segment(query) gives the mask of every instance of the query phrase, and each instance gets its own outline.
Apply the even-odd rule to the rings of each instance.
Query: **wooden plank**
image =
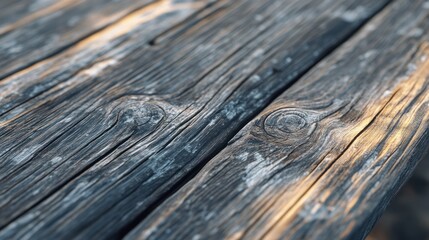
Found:
[[[400,0],[388,7],[355,36],[284,93],[256,118],[246,125],[221,153],[216,156],[201,170],[199,174],[145,219],[126,239],[347,239],[363,239],[389,200],[408,176],[419,159],[419,155],[427,149],[429,120],[429,27],[427,2]]]
[[[41,0],[37,0],[28,5],[28,1],[13,3],[11,8],[6,7],[0,11],[0,19],[3,23],[0,27],[0,79],[1,79],[66,49],[73,45],[77,42],[115,22],[130,13],[150,3],[156,2],[153,0],[123,0],[119,1],[113,0],[63,0],[57,1]]]
[[[189,25],[186,19],[193,15],[198,17],[211,9],[207,1],[192,2],[175,4],[168,2],[160,4],[155,4],[129,15],[124,19],[100,32],[80,42],[75,46],[66,51],[8,78],[0,84],[0,123],[1,133],[0,156],[2,160],[0,164],[6,171],[1,174],[1,186],[0,191],[3,195],[2,205],[10,200],[6,193],[9,187],[26,177],[18,174],[11,179],[5,180],[26,164],[17,165],[8,163],[10,156],[18,154],[23,150],[22,146],[33,144],[40,140],[42,145],[49,145],[49,142],[56,138],[81,119],[80,115],[86,114],[89,109],[82,108],[74,115],[61,114],[58,118],[52,117],[52,121],[49,125],[45,120],[51,119],[42,117],[37,111],[41,105],[46,104],[54,98],[61,97],[64,92],[70,91],[81,84],[90,83],[97,77],[97,72],[107,71],[138,48],[143,55],[148,47],[148,43],[170,29],[175,27],[179,29],[185,28]],[[13,203],[7,206],[2,206],[2,214],[0,218],[1,225],[26,211],[28,207],[19,204],[12,208]],[[61,125],[52,130],[58,132],[50,136],[49,132],[39,136],[45,129],[50,129],[52,124]],[[39,194],[32,200],[33,204],[47,195]],[[51,172],[56,166],[46,166],[42,170],[46,169]],[[37,162],[31,169],[35,170],[43,163]],[[26,139],[31,141],[14,142],[14,139]],[[73,103],[69,103],[71,107],[70,112],[74,110]],[[58,104],[65,99],[58,99]],[[58,109],[52,109],[52,113]],[[173,29],[171,33],[177,32]],[[29,170],[20,169],[25,172]],[[24,184],[22,190],[26,188]]]
[[[0,132],[3,142],[0,153],[2,157],[0,178],[2,182],[0,202],[3,229],[0,233],[0,238],[26,239],[31,238],[111,237],[123,235],[193,172],[195,168],[209,160],[251,118],[291,83],[355,31],[370,17],[383,7],[389,1],[319,1],[317,5],[311,0],[290,1],[234,1],[227,7],[205,17],[195,25],[192,19],[184,31],[174,28],[175,34],[165,33],[153,45],[143,49],[134,48],[131,54],[116,62],[113,54],[97,63],[76,73],[73,77],[14,108],[4,112]],[[8,101],[15,101],[13,95]]]
[[[128,15],[116,23],[78,42],[68,50],[42,61],[37,64],[0,81],[0,126],[7,121],[43,102],[44,93],[68,81],[76,75],[93,66],[108,68],[112,63],[119,62],[124,58],[137,49],[147,49],[150,42],[163,36],[165,32],[172,34],[187,28],[190,24],[186,19],[192,16],[197,19],[217,9],[217,5],[212,6],[213,1],[203,1],[174,4],[170,0],[152,4],[140,10]],[[89,74],[83,74],[90,78],[96,77]],[[4,146],[0,151],[8,150],[9,148]],[[106,62],[106,58],[112,60]],[[95,73],[90,71],[88,73]]]

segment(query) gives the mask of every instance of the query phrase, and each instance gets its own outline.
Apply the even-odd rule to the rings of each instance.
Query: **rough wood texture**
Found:
[[[54,0],[34,0],[30,4],[26,1],[9,2],[10,8],[6,5],[0,12],[0,79],[10,75],[14,73],[66,49],[83,39],[109,25],[135,10],[155,1],[153,0],[64,0],[58,1]]]
[[[170,1],[162,1],[150,5],[126,16],[116,23],[80,41],[67,50],[40,62],[28,68],[0,81],[0,125],[5,125],[7,121],[45,101],[46,92],[62,89],[74,80],[85,81],[90,81],[104,70],[117,64],[137,49],[144,53],[146,49],[151,48],[148,43],[165,36],[173,35],[188,28],[193,22],[183,21],[192,15],[197,20],[218,9],[203,1],[174,4]],[[0,152],[9,149],[3,147]]]
[[[8,53],[17,46],[6,46],[0,53],[0,111],[0,239],[106,239],[123,237],[160,239],[165,238],[305,238],[362,237],[414,165],[427,130],[427,78],[429,73],[428,38],[424,33],[429,27],[427,2],[399,0],[385,9],[390,0],[287,0],[207,0],[113,1],[103,0],[59,1],[39,0],[37,9],[29,10],[19,1],[6,0],[15,14],[0,9],[0,44],[21,41],[18,53]],[[321,63],[302,79],[300,77],[345,41],[345,45]],[[351,40],[347,41],[358,29],[383,8],[382,12]],[[81,19],[68,27],[64,27],[69,18]],[[53,42],[55,35],[63,40]],[[271,101],[287,89],[279,99]]]
[[[4,80],[0,86],[0,117],[0,133],[2,137],[2,144],[0,150],[2,161],[0,165],[5,171],[0,174],[1,184],[1,198],[0,225],[4,226],[7,222],[26,211],[30,207],[41,200],[82,170],[77,168],[65,175],[62,172],[75,163],[72,161],[67,163],[61,168],[57,168],[62,162],[50,165],[46,165],[46,155],[36,156],[39,152],[56,141],[60,141],[59,137],[64,136],[62,144],[56,147],[62,149],[57,152],[65,160],[89,144],[97,136],[85,135],[87,130],[93,133],[99,132],[103,129],[108,129],[110,125],[103,125],[103,118],[94,114],[91,122],[84,122],[78,126],[74,126],[79,122],[95,108],[92,104],[98,99],[87,99],[104,91],[96,83],[104,80],[97,79],[98,75],[119,64],[124,58],[137,49],[144,53],[149,47],[147,43],[186,18],[204,8],[208,4],[200,3],[181,3],[174,5],[166,1],[148,7],[129,15],[117,23],[81,42],[69,50],[11,77]],[[108,147],[121,139],[111,139],[107,135],[105,140],[101,142],[108,152]],[[82,155],[77,154],[73,159],[84,165],[81,161]],[[110,117],[107,109],[105,118],[115,118],[114,112]],[[75,94],[85,87],[87,91],[75,96]],[[67,135],[73,125],[75,134]],[[23,196],[23,200],[14,198],[19,195]],[[184,21],[183,27],[189,25]],[[93,159],[100,156],[94,154]],[[80,138],[73,139],[77,134]],[[21,206],[20,201],[26,202]],[[116,84],[110,80],[109,84]]]
[[[422,1],[399,0],[387,8],[352,39],[289,89],[238,134],[223,151],[213,158],[200,172],[197,176],[153,212],[126,238],[128,239],[359,239],[366,234],[386,204],[406,178],[427,146],[429,119],[429,37],[426,33],[429,26],[427,5]]]
[[[1,154],[0,224],[3,228],[0,232],[0,238],[26,239],[111,237],[124,235],[128,231],[182,184],[197,169],[225,146],[229,139],[276,96],[334,48],[343,42],[369,18],[386,4],[388,0],[344,1],[323,0],[316,3],[310,0],[280,1],[222,1],[206,4],[202,2],[163,1],[146,10],[150,17],[142,22],[134,13],[57,55],[4,80],[1,86],[1,103],[0,135],[2,139]],[[199,8],[203,9],[181,24],[156,37],[152,31],[159,32],[158,26],[166,26],[177,18],[169,18],[172,11],[181,17]],[[121,30],[130,24],[137,29]]]

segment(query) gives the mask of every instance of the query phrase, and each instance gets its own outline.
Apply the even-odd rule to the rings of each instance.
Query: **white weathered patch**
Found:
[[[71,17],[69,20],[68,18],[67,24],[69,27],[73,27],[74,26],[80,21],[80,17],[78,16],[75,16]]]
[[[56,156],[58,157],[55,157],[51,159],[51,163],[55,164],[59,162],[64,158],[60,157]]]
[[[242,161],[246,161],[248,158],[249,153],[245,152],[241,153],[239,156],[238,154],[238,159]]]
[[[323,205],[325,204],[319,203],[313,203],[309,204],[306,204],[303,210],[299,212],[299,216],[303,218],[308,221],[319,220],[323,220],[331,218],[337,213],[338,213],[339,209],[334,207],[328,206]]]
[[[193,240],[198,240],[202,239],[202,236],[198,234],[197,234],[193,236],[192,239]]]
[[[75,187],[64,199],[64,200],[66,203],[70,203],[78,201],[80,199],[85,197],[89,195],[90,193],[86,191],[87,186],[91,183],[84,181],[81,182],[79,182]]]
[[[73,118],[71,117],[66,117],[68,118],[63,118],[65,119],[61,120],[61,122],[66,123],[67,123],[71,122]]]
[[[370,50],[366,52],[360,56],[359,57],[360,61],[361,60],[371,59],[378,54],[378,50],[373,49],[371,50]]]
[[[372,23],[370,23],[366,25],[365,29],[369,31],[373,31],[377,29],[377,25]]]
[[[429,9],[429,1],[428,1],[423,4],[423,8],[428,9]]]
[[[351,10],[339,11],[334,15],[348,22],[354,22],[360,20],[364,18],[368,15],[367,11],[364,7],[360,6],[356,8]]]
[[[252,55],[253,57],[257,57],[262,56],[265,52],[265,50],[261,48],[259,48],[255,50]]]
[[[204,218],[206,221],[210,220],[214,217],[216,216],[215,212],[211,212],[211,211],[207,213],[204,217]]]
[[[21,151],[13,158],[13,162],[16,164],[20,164],[21,163],[33,156],[37,150],[42,146],[38,144],[35,145],[31,147],[27,148],[26,148]]]
[[[124,123],[134,123],[135,120],[134,119],[132,116],[127,115],[126,117],[125,115],[125,119]]]
[[[388,90],[384,91],[384,92],[382,96],[383,98],[391,95],[392,93],[392,91],[391,90]]]
[[[417,70],[417,66],[415,64],[411,63],[407,65],[407,69],[406,74],[408,76],[412,74]]]
[[[252,77],[251,75],[250,81],[254,83],[259,82],[261,79],[262,78],[258,75],[253,75]]]
[[[225,111],[226,118],[229,120],[231,120],[236,116],[236,112],[233,110],[228,110],[230,111]]]
[[[215,125],[215,124],[217,120],[218,119],[213,119],[209,122],[208,126],[210,127],[214,125]]]
[[[261,162],[265,160],[263,156],[259,153],[255,153],[254,155],[256,159],[256,160]]]
[[[119,62],[115,59],[111,59],[107,60],[97,63],[88,69],[84,70],[83,73],[84,74],[88,76],[94,77],[98,75],[104,71],[105,69],[109,67],[117,64]]]
[[[195,52],[199,53],[200,52],[204,52],[213,48],[214,46],[213,44],[207,43],[203,43],[205,44],[200,44],[195,48]]]
[[[258,26],[258,30],[261,31],[263,31],[267,29],[269,25],[268,23],[270,22],[266,22],[264,23],[263,23]]]
[[[6,233],[9,230],[13,231],[14,229],[21,228],[26,225],[30,225],[31,221],[32,223],[40,213],[38,210],[37,212],[33,213],[24,214],[23,216],[14,221],[10,224],[4,229]]]
[[[49,6],[55,4],[55,0],[37,0],[28,5],[28,10],[31,12],[37,11],[41,9]]]
[[[188,144],[184,147],[185,151],[186,151],[193,154],[196,153],[197,149],[197,148],[194,147],[189,144]]]
[[[260,89],[255,89],[251,91],[250,94],[254,99],[261,99],[263,95],[262,94],[259,90]]]
[[[408,36],[414,37],[418,37],[422,36],[424,32],[423,29],[419,28],[413,28],[408,34]]]
[[[278,64],[279,60],[278,62],[278,59],[275,58],[270,60],[272,64]]]
[[[40,189],[37,189],[33,191],[32,194],[34,196],[38,195],[40,193]]]
[[[45,90],[46,88],[41,85],[34,85],[36,86],[32,87],[32,92],[31,90],[30,96],[34,96],[41,92]]]
[[[421,37],[424,33],[423,29],[419,28],[407,29],[409,28],[403,28],[398,31],[398,34],[402,35],[400,36],[415,37]]]
[[[245,170],[246,174],[245,179],[247,187],[253,187],[266,177],[271,174],[275,166],[274,165],[269,163],[260,153],[254,153],[255,160],[247,165]]]
[[[22,46],[15,41],[11,41],[6,41],[4,44],[0,45],[0,50],[3,51],[4,51],[9,54],[14,54],[19,52],[22,51]]]
[[[259,14],[255,15],[255,19],[254,17],[255,21],[260,22],[263,20],[263,16]]]
[[[348,75],[341,77],[340,80],[341,82],[346,83],[350,81],[351,79],[352,78]]]
[[[22,46],[18,45],[15,46],[10,48],[9,47],[8,51],[11,55],[12,54],[18,53],[22,51]]]

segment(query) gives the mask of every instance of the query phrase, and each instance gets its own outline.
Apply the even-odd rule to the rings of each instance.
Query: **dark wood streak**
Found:
[[[423,153],[427,149],[429,122],[429,35],[414,29],[429,29],[427,12],[424,1],[413,1],[399,0],[390,5],[350,40],[319,64],[277,99],[238,133],[225,149],[217,155],[190,181],[145,218],[125,239],[360,239],[364,238],[395,192],[410,174]]]
[[[0,238],[25,239],[32,238],[51,239],[66,238],[117,237],[124,234],[154,209],[161,202],[180,187],[180,183],[222,149],[236,132],[279,94],[351,35],[374,14],[390,1],[319,1],[317,5],[311,0],[300,1],[236,1],[218,14],[211,15],[211,21],[201,21],[189,27],[190,19],[182,26],[184,30],[178,36],[151,46],[139,48],[132,45],[122,48],[120,43],[105,46],[113,49],[97,60],[73,68],[72,75],[51,85],[42,79],[32,79],[27,86],[23,78],[18,82],[28,87],[13,89],[13,79],[6,81],[10,88],[24,93],[40,82],[43,89],[34,96],[23,99],[26,94],[11,94],[4,98],[0,135],[4,141],[0,150],[2,158],[0,178],[2,182],[0,202],[2,227]],[[367,10],[353,19],[342,16],[361,7]],[[141,32],[126,34],[137,44]],[[76,50],[69,53],[72,57],[90,54]],[[30,68],[26,74],[42,71],[38,68]],[[133,104],[120,105],[131,98]],[[94,47],[85,41],[84,48]],[[61,72],[66,71],[52,62]],[[104,36],[102,32],[93,37]],[[117,49],[121,53],[116,59]]]

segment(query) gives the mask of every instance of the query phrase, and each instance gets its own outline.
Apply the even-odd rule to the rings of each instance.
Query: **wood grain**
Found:
[[[154,3],[154,0],[67,0],[54,1],[46,0],[35,0],[30,4],[26,1],[17,1],[17,3],[12,3],[10,8],[6,6],[0,13],[0,80],[14,73],[62,51],[77,43],[77,42],[117,21],[128,14],[150,3]]]
[[[125,17],[116,23],[82,40],[63,52],[36,64],[0,81],[0,125],[5,124],[7,120],[15,117],[25,111],[43,103],[46,93],[54,88],[58,89],[67,85],[79,74],[86,76],[78,78],[83,81],[97,77],[98,73],[118,63],[124,58],[137,49],[149,49],[148,43],[161,36],[166,32],[173,34],[187,28],[189,24],[187,18],[194,15],[199,18],[201,12],[210,11],[210,3],[202,1],[174,4],[170,1],[163,1],[148,6]],[[171,29],[177,26],[177,30]]]
[[[427,32],[429,26],[427,4],[423,1],[398,0],[388,7],[351,39],[280,96],[257,117],[244,127],[228,145],[217,155],[187,184],[150,214],[125,239],[362,239],[368,232],[391,198],[413,169],[423,152],[427,149],[429,120],[429,36]]]
[[[186,18],[197,13],[208,5],[203,2],[172,5],[168,2],[148,7],[129,15],[124,19],[104,30],[80,42],[75,46],[66,51],[8,78],[0,84],[0,100],[1,104],[0,115],[0,122],[2,139],[0,153],[2,159],[0,165],[9,171],[2,173],[1,189],[2,193],[19,181],[25,179],[25,175],[20,175],[13,176],[19,168],[26,164],[6,167],[9,159],[24,156],[24,159],[30,160],[32,156],[25,157],[25,151],[19,146],[33,143],[40,147],[37,141],[47,145],[57,137],[63,135],[66,130],[81,119],[81,115],[91,111],[87,106],[81,106],[80,111],[71,116],[67,114],[76,110],[72,102],[67,102],[67,97],[76,93],[72,91],[74,87],[83,87],[78,84],[90,83],[102,73],[107,71],[135,50],[140,48],[142,53],[146,51],[151,40],[173,27],[187,26]],[[57,97],[57,103],[64,101],[71,107],[67,113],[51,118],[38,112],[42,104],[50,110],[49,102]],[[26,211],[27,207],[17,205],[16,209],[10,206],[2,208],[1,222],[6,221]],[[53,171],[55,167],[43,166],[43,158],[41,162],[36,162],[32,171],[38,169],[41,176],[33,175],[37,179]],[[27,196],[33,199],[33,204],[46,196],[37,193],[37,197]],[[25,191],[32,183],[33,178],[27,178],[29,186],[21,188],[18,192]],[[27,142],[14,142],[13,138],[18,139],[26,139]],[[60,125],[52,130],[58,132],[46,131],[56,124]],[[14,182],[5,180],[6,176],[12,177]],[[65,92],[69,92],[66,98],[61,98]],[[3,204],[11,199],[5,196]],[[134,23],[134,29],[130,30],[130,23]],[[67,106],[62,105],[58,108],[64,107],[66,111]],[[47,124],[48,118],[53,121]],[[52,109],[51,114],[58,110]],[[46,169],[50,172],[40,172]],[[125,27],[128,31],[122,31]],[[35,152],[27,152],[31,155]],[[73,91],[79,91],[79,88]]]
[[[95,34],[62,54],[54,61],[44,61],[7,79],[0,88],[8,90],[3,91],[0,134],[3,141],[0,150],[1,160],[0,219],[2,228],[0,238],[21,239],[95,238],[119,237],[125,234],[192,175],[197,169],[223,148],[236,132],[287,87],[356,31],[366,21],[390,1],[385,0],[345,1],[322,0],[315,5],[311,0],[280,1],[222,1],[206,6],[197,0],[196,4],[165,1],[170,6],[185,4],[185,9],[196,9],[195,4],[204,10],[195,13],[182,24],[165,29],[148,43],[140,40],[141,34],[123,34],[126,40],[120,37],[114,46],[110,40],[102,48],[90,42],[110,37],[111,29]],[[169,11],[143,26],[155,30],[160,20],[168,16]],[[84,55],[85,63],[76,64],[69,57],[78,59]],[[101,57],[97,58],[90,51],[94,46]],[[65,62],[71,62],[71,71],[63,67]],[[164,10],[154,5],[153,12]],[[46,81],[46,74],[54,81]],[[133,44],[126,45],[128,38]]]

